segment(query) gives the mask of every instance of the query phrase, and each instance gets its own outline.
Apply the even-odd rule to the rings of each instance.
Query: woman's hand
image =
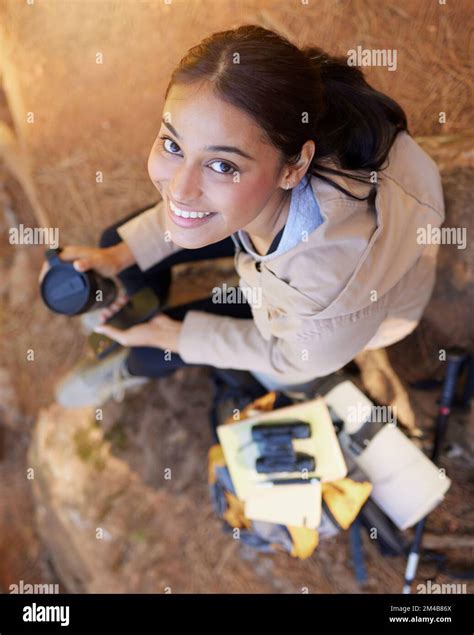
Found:
[[[118,244],[107,248],[102,248],[82,246],[67,246],[62,249],[59,255],[60,259],[67,262],[73,262],[74,268],[78,271],[82,272],[93,269],[104,276],[111,278],[118,275],[122,270],[130,266],[136,262],[135,257],[128,246],[124,241]],[[39,278],[39,284],[51,266],[48,262],[44,262],[40,271]]]
[[[119,274],[122,270],[135,263],[135,259],[128,245],[124,242],[121,242],[116,245],[110,247],[104,248],[81,246],[65,246],[60,253],[60,259],[66,261],[73,261],[74,268],[78,271],[82,272],[93,269],[105,277],[113,277]]]
[[[118,329],[107,324],[99,325],[94,331],[102,333],[121,344],[122,346],[131,347],[137,346],[144,347],[156,347],[176,353],[178,353],[178,342],[182,326],[182,322],[172,319],[164,314],[159,314],[146,323],[137,325],[125,330]]]

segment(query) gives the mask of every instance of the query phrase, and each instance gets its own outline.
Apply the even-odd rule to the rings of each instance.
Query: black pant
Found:
[[[233,239],[229,237],[221,241],[204,247],[191,250],[187,249],[182,249],[166,258],[144,272],[137,265],[133,265],[123,270],[119,276],[129,296],[146,286],[152,287],[159,297],[164,297],[169,288],[171,281],[171,266],[181,263],[213,259],[234,255],[235,247]],[[132,347],[127,360],[127,366],[131,374],[150,377],[162,377],[175,371],[176,369],[187,365],[177,353],[168,354],[165,359],[165,350],[154,347]],[[163,310],[171,318],[182,321],[189,310],[195,310],[244,319],[252,319],[252,314],[248,302],[238,303],[213,303],[211,295],[210,297]],[[108,247],[118,244],[122,240],[117,231],[118,227],[150,207],[148,206],[134,212],[108,228],[102,234],[99,243],[100,247]]]

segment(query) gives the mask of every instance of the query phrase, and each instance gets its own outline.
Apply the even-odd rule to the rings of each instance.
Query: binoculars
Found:
[[[315,458],[305,453],[295,451],[292,443],[293,439],[302,439],[311,437],[311,429],[308,423],[298,420],[282,420],[277,424],[258,424],[251,428],[252,439],[257,445],[261,455],[256,461],[256,473],[299,472],[305,470],[310,472],[315,470]]]

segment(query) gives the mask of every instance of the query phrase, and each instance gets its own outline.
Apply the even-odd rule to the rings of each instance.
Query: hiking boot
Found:
[[[124,348],[100,361],[88,358],[79,362],[55,387],[55,395],[57,403],[67,408],[90,406],[98,407],[112,397],[117,401],[122,401],[126,390],[132,389],[143,385],[148,382],[151,378],[131,375],[125,363],[130,349]]]

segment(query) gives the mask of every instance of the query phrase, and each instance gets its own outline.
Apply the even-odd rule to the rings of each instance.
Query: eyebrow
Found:
[[[251,156],[238,148],[234,146],[218,145],[212,145],[210,146],[206,146],[203,150],[210,151],[225,152],[237,154],[241,156],[250,160],[256,160]],[[178,139],[182,139],[173,126],[162,118],[162,122]]]

